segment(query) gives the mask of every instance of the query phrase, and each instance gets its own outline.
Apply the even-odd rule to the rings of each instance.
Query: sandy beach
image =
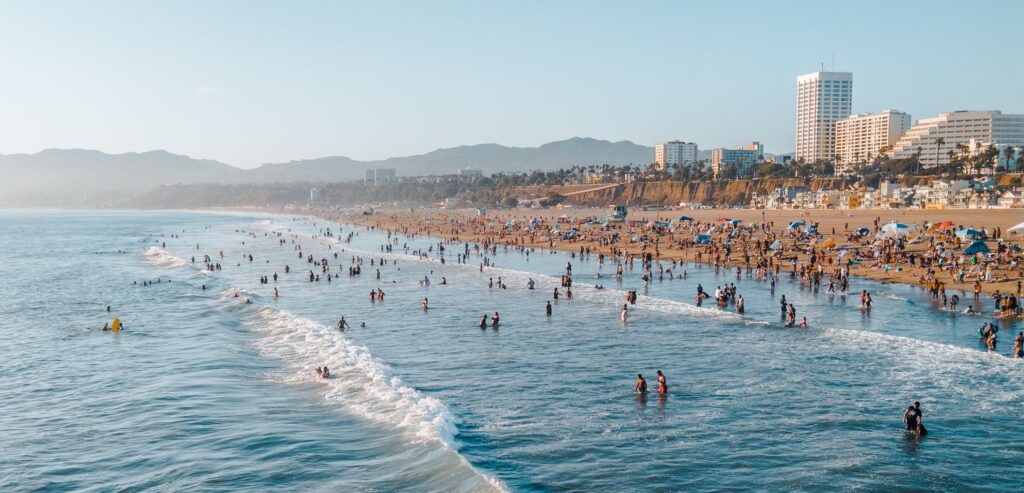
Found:
[[[435,208],[407,209],[380,209],[371,214],[331,215],[331,219],[356,223],[385,230],[400,231],[480,242],[511,245],[521,242],[529,245],[571,251],[587,248],[596,253],[610,253],[614,247],[627,256],[655,251],[649,242],[630,240],[651,233],[646,225],[650,221],[675,222],[677,229],[659,233],[656,259],[711,263],[713,257],[699,246],[679,246],[694,236],[693,224],[719,225],[722,219],[738,219],[745,225],[767,222],[783,242],[782,257],[786,262],[785,272],[794,257],[798,263],[807,264],[810,245],[835,245],[825,249],[816,248],[817,254],[837,260],[842,247],[868,252],[875,237],[874,228],[894,221],[912,227],[904,254],[919,257],[927,254],[932,245],[930,234],[925,233],[926,225],[949,221],[955,225],[950,231],[964,227],[988,232],[987,246],[996,253],[998,243],[991,237],[996,228],[1001,228],[1004,247],[1022,246],[1022,235],[1008,234],[1006,230],[1024,220],[1024,211],[1012,209],[887,210],[785,210],[717,209],[656,211],[630,210],[625,223],[612,225],[612,231],[620,233],[621,242],[609,245],[601,241],[609,232],[598,232],[600,225],[583,226],[579,223],[588,217],[607,218],[609,208],[567,208],[493,210],[480,217],[475,209],[448,210]],[[936,279],[948,290],[973,291],[976,279],[984,293],[1016,293],[1024,274],[1020,269],[1020,259],[1000,257],[1000,262],[993,262],[994,271],[991,280],[984,280],[982,272],[968,272],[961,283],[954,272],[917,265],[912,266],[903,258],[891,260],[886,270],[885,263],[866,258],[849,266],[851,274],[888,282],[896,282],[926,287],[932,283],[927,273],[932,270]],[[559,229],[563,232],[575,225],[581,230],[576,238],[564,239],[559,235],[531,234],[521,231],[526,222],[534,218],[549,228],[562,221]],[[818,235],[812,240],[785,237],[787,227],[793,220],[817,225]],[[850,235],[862,226],[873,230],[869,236],[851,239]],[[726,234],[719,230],[711,234],[714,243],[720,244]],[[936,239],[953,247],[957,237],[951,236]],[[743,264],[742,258],[733,257],[726,265],[735,266]],[[689,216],[694,222],[678,222],[679,216]],[[506,227],[514,219],[515,226]]]

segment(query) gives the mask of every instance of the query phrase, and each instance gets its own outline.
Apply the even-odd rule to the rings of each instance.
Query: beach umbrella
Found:
[[[1008,229],[1009,232],[1013,232],[1017,231],[1024,230],[1024,222],[1022,222]]]
[[[774,249],[776,249],[782,246],[782,244],[783,244],[781,240],[777,240],[775,241],[769,245],[769,248]]]
[[[977,240],[965,249],[965,254],[986,253],[991,252],[983,240]]]
[[[731,219],[723,218],[718,218],[717,222],[729,222],[730,220]]]
[[[861,227],[856,231],[857,235],[861,236],[865,236],[869,235],[871,232],[870,228],[865,227]]]
[[[909,236],[909,228],[907,225],[900,223],[893,222],[883,226],[880,235],[882,237],[891,238],[904,237]]]
[[[980,236],[982,232],[969,227],[968,229],[961,230],[956,232],[956,235],[962,239],[971,236],[971,237]]]
[[[932,225],[932,229],[933,228],[940,230],[944,230],[948,229],[954,225],[952,221],[942,221],[938,223]]]
[[[678,221],[693,221],[693,218],[692,218],[688,216],[682,215],[677,218]]]
[[[477,214],[479,217],[483,217],[486,216],[486,211],[483,209],[477,209]]]
[[[742,222],[742,220],[740,219],[732,219],[730,222],[734,225],[736,225]]]
[[[694,241],[699,244],[703,244],[710,243],[711,240],[711,236],[706,234],[698,234],[696,235],[695,236]]]
[[[807,233],[815,233],[818,231],[817,230],[816,226],[812,225],[807,225],[809,226],[806,226],[804,231]]]
[[[796,221],[794,221],[789,224],[788,228],[791,229],[795,228],[802,227],[806,224],[804,221],[800,220]]]
[[[1022,248],[1016,245],[1014,245],[1008,248],[1015,253],[1020,253],[1022,250]]]

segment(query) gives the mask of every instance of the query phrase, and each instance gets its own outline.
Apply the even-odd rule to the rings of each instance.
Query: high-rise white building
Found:
[[[834,122],[847,117],[851,114],[852,104],[852,72],[826,72],[822,71],[799,76],[797,80],[796,137],[795,158],[808,162],[833,160],[835,147],[834,136]]]
[[[941,113],[937,117],[922,119],[912,126],[893,146],[891,157],[903,159],[910,158],[920,147],[921,151],[919,158],[921,165],[925,168],[949,164],[949,150],[956,152],[958,144],[967,146],[994,145],[1001,150],[1010,145],[1018,149],[1024,146],[1024,114],[1004,114],[999,111],[957,111],[949,113]]]
[[[655,145],[655,163],[658,170],[665,171],[668,166],[675,166],[693,163],[697,161],[698,151],[698,147],[696,143],[691,142],[673,141],[669,141]]]
[[[896,144],[902,135],[908,131],[911,125],[911,116],[906,113],[890,109],[877,113],[852,115],[835,123],[835,175],[847,175],[855,164],[866,162],[880,154],[880,152]]]

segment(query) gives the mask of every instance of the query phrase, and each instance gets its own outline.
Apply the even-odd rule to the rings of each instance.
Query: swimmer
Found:
[[[493,316],[491,318],[491,326],[495,328],[499,326],[500,318],[498,312],[495,312]]]
[[[425,312],[426,311],[429,309],[428,298],[425,297],[422,302],[422,308]]]
[[[328,367],[326,366],[323,367],[322,378],[324,378],[325,379],[330,378],[330,371]]]
[[[480,320],[479,324],[479,328],[484,329],[486,328],[487,324],[487,314],[485,313]]]
[[[535,281],[531,278],[529,278],[527,282],[527,286],[529,290],[533,290],[535,286]]]
[[[344,332],[345,329],[350,327],[344,316],[339,320],[339,321],[337,325],[340,332]]]
[[[627,304],[624,304],[620,315],[620,319],[622,323],[626,323],[628,320],[629,313]]]
[[[667,394],[667,380],[660,369],[655,373],[657,374],[658,388],[658,394]]]
[[[806,317],[802,317],[801,327],[803,328],[807,328],[807,321]]]
[[[644,393],[648,392],[646,380],[642,376],[642,374],[638,374],[634,389],[638,393]]]
[[[321,367],[317,367],[315,370],[316,373],[318,377],[322,378],[323,376],[323,371]]]
[[[551,316],[552,314],[552,306],[550,301],[547,301],[546,308],[546,314],[547,316]]]

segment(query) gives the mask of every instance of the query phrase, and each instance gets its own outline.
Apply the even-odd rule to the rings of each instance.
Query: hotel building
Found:
[[[910,114],[889,109],[878,113],[852,115],[835,123],[835,175],[847,175],[854,165],[868,161],[877,156],[886,148],[891,148],[911,126]]]
[[[833,159],[835,149],[834,134],[834,122],[850,116],[852,105],[852,72],[825,72],[821,71],[800,76],[797,80],[796,135],[795,158],[807,162],[828,161]]]
[[[974,147],[993,144],[1001,150],[1010,145],[1018,149],[1024,146],[1024,114],[1004,114],[999,111],[991,111],[957,111],[949,113],[941,113],[937,117],[922,119],[912,126],[894,145],[890,155],[894,158],[905,159],[911,157],[920,147],[921,151],[919,159],[923,168],[948,165],[950,160],[948,151],[956,149],[958,144]],[[944,139],[942,144],[936,143],[939,138]]]
[[[656,168],[660,171],[665,171],[670,166],[676,166],[693,163],[697,161],[698,151],[697,143],[677,141],[670,141],[655,145],[655,160]]]

